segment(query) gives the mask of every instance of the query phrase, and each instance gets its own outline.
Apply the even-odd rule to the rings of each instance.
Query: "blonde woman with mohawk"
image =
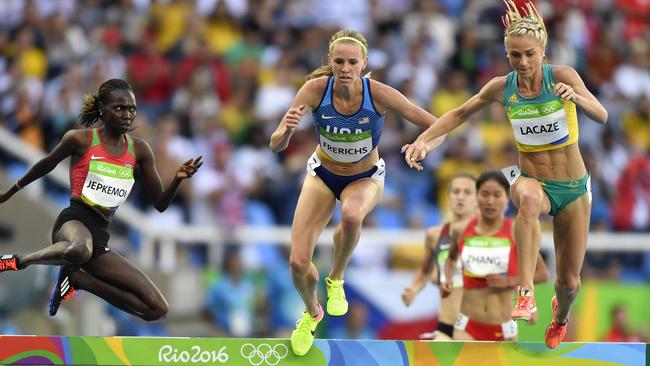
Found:
[[[548,35],[541,15],[531,2],[527,2],[522,16],[512,0],[506,0],[506,14],[503,18],[505,27],[504,40],[506,55],[513,70],[507,75],[492,79],[479,92],[462,105],[441,116],[438,121],[419,136],[412,144],[406,145],[405,161],[411,168],[422,170],[421,162],[430,149],[427,143],[458,127],[473,114],[491,102],[501,103],[507,112],[519,153],[519,166],[509,167],[503,170],[512,185],[511,198],[518,208],[515,224],[515,239],[518,249],[521,284],[519,297],[513,313],[515,319],[535,319],[536,310],[533,281],[535,266],[541,241],[539,214],[548,213],[553,216],[553,233],[557,265],[556,294],[552,302],[553,320],[546,330],[545,338],[548,348],[556,348],[566,335],[569,313],[580,287],[580,274],[586,248],[591,205],[590,182],[578,145],[578,128],[576,105],[594,122],[606,124],[608,113],[586,87],[579,75],[572,67],[543,64]]]
[[[332,268],[325,280],[327,293],[327,313],[334,316],[343,316],[348,309],[343,286],[344,271],[359,240],[362,222],[379,201],[383,193],[385,173],[385,164],[377,149],[382,130],[385,115],[389,110],[426,129],[436,120],[434,116],[413,104],[402,94],[390,86],[361,76],[368,63],[368,44],[360,33],[349,30],[340,30],[332,36],[329,43],[328,63],[312,72],[298,92],[291,107],[282,119],[271,137],[270,147],[275,153],[285,149],[307,108],[311,110],[319,143],[307,163],[307,172],[295,212],[292,226],[290,264],[293,281],[307,308],[291,335],[291,345],[295,355],[304,356],[313,344],[315,328],[325,314],[316,297],[316,287],[320,276],[312,260],[314,249],[321,232],[329,221],[337,200],[341,202],[341,222],[334,232],[334,260]],[[430,148],[441,142],[443,138],[432,140]]]

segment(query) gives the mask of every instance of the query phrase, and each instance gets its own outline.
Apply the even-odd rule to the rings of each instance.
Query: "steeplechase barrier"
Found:
[[[617,365],[636,366],[649,365],[648,343],[563,343],[555,350],[548,350],[543,343],[509,342],[447,342],[384,340],[339,340],[317,339],[309,353],[302,357],[293,356],[288,339],[232,338],[183,338],[99,337],[19,336],[0,336],[0,365],[100,365],[105,366],[178,365],[263,366],[287,366],[294,365],[327,366],[463,366],[499,365],[534,366],[540,365],[567,366],[612,366]]]

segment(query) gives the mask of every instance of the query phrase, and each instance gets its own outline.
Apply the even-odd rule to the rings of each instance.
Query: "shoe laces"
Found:
[[[555,338],[559,337],[563,337],[566,332],[566,328],[567,324],[560,324],[558,323],[554,320],[549,328],[550,337]]]
[[[329,280],[329,288],[330,290],[329,294],[329,298],[333,298],[338,300],[342,300],[345,299],[345,294],[343,289],[343,285],[344,281],[342,280]]]
[[[533,296],[529,295],[521,295],[523,296],[519,296],[516,308],[519,309],[523,309],[527,310],[531,308],[532,306]]]
[[[8,258],[0,260],[1,263],[0,264],[2,267],[2,269],[8,269],[17,270],[17,263],[15,258]]]
[[[311,317],[306,311],[301,318],[296,323],[297,330],[301,331],[302,332],[310,332],[312,331],[311,326],[311,321]]]

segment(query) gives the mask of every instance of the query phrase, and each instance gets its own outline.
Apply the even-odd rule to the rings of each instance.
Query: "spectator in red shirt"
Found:
[[[610,329],[606,332],[601,341],[608,342],[624,342],[629,341],[629,331],[626,329],[627,327],[628,312],[626,307],[622,304],[616,304],[611,310],[611,325]]]
[[[613,221],[613,226],[615,230],[624,231],[646,231],[650,229],[650,155],[642,153],[632,157],[629,162],[618,181],[617,197],[613,201],[611,208],[612,212],[611,216]]]
[[[149,119],[153,119],[162,113],[166,112],[167,104],[173,89],[172,76],[172,68],[170,64],[164,56],[156,47],[154,37],[150,34],[145,33],[141,38],[139,50],[133,54],[128,59],[128,74],[129,80],[134,87],[135,93],[139,95],[139,111],[145,113]]]
[[[228,74],[227,66],[215,54],[214,55],[211,46],[202,38],[197,40],[196,44],[189,50],[187,55],[180,62],[177,69],[176,86],[179,88],[186,87],[191,75],[197,68],[204,67],[210,71],[215,94],[217,95],[221,104],[227,102],[231,95],[231,83]]]

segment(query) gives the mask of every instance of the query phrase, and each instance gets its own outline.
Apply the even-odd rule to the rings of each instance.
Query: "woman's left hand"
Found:
[[[202,165],[203,165],[202,156],[198,156],[200,157],[186,161],[178,170],[176,174],[176,179],[182,180],[187,178],[191,178]]]
[[[555,94],[561,98],[565,101],[571,101],[571,102],[575,101],[575,99],[577,95],[573,88],[569,85],[561,82],[555,84],[555,86],[554,90]]]

